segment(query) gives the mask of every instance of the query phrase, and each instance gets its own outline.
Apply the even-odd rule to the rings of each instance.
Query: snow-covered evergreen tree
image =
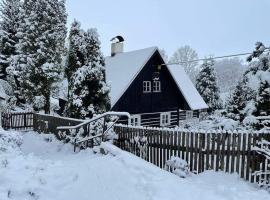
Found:
[[[201,70],[198,75],[196,81],[196,87],[198,91],[202,97],[209,107],[209,112],[215,111],[217,109],[221,108],[221,104],[220,97],[219,89],[217,83],[217,76],[214,67],[214,63],[213,59],[209,59],[205,60],[201,67]]]
[[[17,36],[20,21],[21,17],[20,12],[21,3],[20,0],[3,0],[0,4],[0,14],[1,18],[0,25],[0,79],[6,79],[7,77],[7,73],[6,69],[10,66],[10,63],[12,58],[16,53],[16,44],[17,46],[19,40]]]
[[[22,89],[21,93],[28,102],[32,104],[38,100],[36,99],[43,99],[45,113],[50,113],[50,102],[51,88],[54,82],[58,79],[61,72],[61,53],[63,52],[66,34],[66,26],[67,16],[65,8],[65,0],[28,0],[23,3],[22,11],[23,13],[23,19],[20,26],[20,33],[19,31],[20,41],[18,51],[18,55],[16,59],[16,69],[19,74],[19,79]]]
[[[261,81],[258,93],[256,99],[256,111],[255,115],[260,116],[269,116],[270,114],[270,83],[266,80],[262,82]]]
[[[263,43],[259,42],[258,41],[255,45],[255,49],[252,54],[252,55],[247,58],[247,61],[250,62],[250,68],[246,71],[245,76],[248,80],[248,82],[249,86],[253,88],[256,92],[255,105],[256,109],[254,113],[252,113],[256,116],[261,116],[270,115],[270,86],[269,88],[270,82],[270,57],[269,52],[265,52],[266,48]]]
[[[71,87],[71,78],[74,73],[83,65],[84,61],[84,56],[82,51],[81,50],[82,45],[83,41],[83,35],[84,33],[79,22],[75,20],[74,21],[71,25],[68,41],[68,50],[66,64],[65,72],[68,82],[68,99]]]
[[[253,112],[254,108],[254,102],[251,100],[253,100],[255,95],[253,90],[247,85],[247,80],[245,79],[240,81],[239,81],[232,93],[230,95],[227,102],[226,109],[227,113],[227,117],[231,118],[235,120],[241,121],[246,117],[246,113],[245,113],[248,109],[251,110],[251,114]],[[249,104],[249,108],[247,107]]]
[[[105,82],[105,63],[104,58],[100,50],[100,43],[98,34],[96,29],[90,29],[86,32],[83,32],[83,37],[80,46],[77,53],[76,49],[68,51],[75,51],[76,55],[82,55],[82,58],[76,57],[78,58],[76,64],[82,65],[71,76],[70,91],[70,95],[67,112],[69,116],[79,118],[92,117],[96,113],[100,113],[106,111],[109,107],[109,99],[108,95],[109,91],[109,88]]]

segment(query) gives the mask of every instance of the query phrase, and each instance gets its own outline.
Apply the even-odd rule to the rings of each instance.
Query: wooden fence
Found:
[[[127,127],[127,126],[118,125],[113,128],[118,135],[117,145],[122,149],[137,155],[161,168],[164,168],[165,162],[173,156],[179,157],[189,162],[190,170],[195,173],[200,173],[206,170],[224,171],[231,173],[238,173],[240,177],[250,182],[255,182],[260,183],[270,181],[270,161],[262,155],[257,153],[254,149],[263,140],[269,143],[270,139],[270,133],[250,132],[223,132],[219,131],[207,132],[193,132],[184,130],[153,128]],[[33,130],[46,133],[49,132],[58,135],[57,127],[62,126],[75,126],[85,121],[74,119],[48,115],[31,113],[2,113],[2,125],[4,129],[27,130]]]
[[[8,129],[19,130],[29,130],[33,129],[33,120],[34,116],[32,112],[17,112],[15,113],[2,113],[1,116],[2,125],[3,129],[8,130]]]
[[[77,125],[85,121],[76,119],[49,115],[45,114],[41,114],[30,112],[14,112],[12,113],[2,113],[1,117],[3,129],[8,130],[10,129],[15,130],[32,130],[40,132],[48,133],[48,132],[56,134],[58,132],[57,127],[62,126],[72,126]]]
[[[223,171],[231,173],[238,173],[240,177],[245,179],[250,182],[261,182],[264,180],[269,180],[270,176],[266,173],[256,173],[259,171],[269,171],[270,167],[267,159],[252,149],[263,139],[270,141],[270,133],[258,133],[236,132],[211,132],[207,133],[203,132],[194,132],[169,129],[145,128],[135,128],[119,125],[115,127],[115,131],[118,135],[118,146],[122,149],[130,152],[141,157],[155,165],[163,169],[166,161],[170,159],[171,156],[176,156],[188,161],[191,172],[199,173],[208,170]],[[143,148],[146,152],[144,153],[140,152]],[[145,148],[141,147],[145,144]]]

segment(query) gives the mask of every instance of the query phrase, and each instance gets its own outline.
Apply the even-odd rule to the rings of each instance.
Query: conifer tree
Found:
[[[0,79],[6,79],[7,77],[7,69],[10,65],[12,57],[12,56],[16,55],[16,46],[19,42],[18,35],[17,35],[21,18],[20,11],[20,9],[21,5],[20,0],[3,0],[0,4],[0,14],[1,18],[0,25]]]
[[[258,94],[256,98],[256,111],[255,115],[260,116],[269,116],[270,114],[270,86],[269,82],[265,81],[263,82],[261,82],[259,89]]]
[[[81,28],[81,26],[79,22],[75,20],[74,21],[71,25],[68,41],[68,49],[67,58],[66,62],[65,73],[68,83],[68,100],[70,95],[69,95],[71,88],[71,78],[74,73],[83,65],[84,61],[84,56],[82,51],[81,50],[83,40],[83,36],[84,32]]]
[[[245,76],[249,81],[252,86],[256,89],[256,93],[255,104],[256,110],[253,114],[256,116],[261,116],[269,115],[270,113],[270,61],[270,57],[269,52],[265,52],[266,48],[263,43],[259,42],[258,41],[255,45],[255,49],[251,55],[247,58],[247,61],[250,62],[250,68],[246,71]]]
[[[23,4],[23,19],[20,28],[20,40],[18,52],[17,65],[16,69],[17,69],[20,77],[19,79],[22,89],[22,93],[27,102],[32,104],[41,99],[44,104],[44,109],[46,113],[50,113],[50,102],[51,88],[54,82],[58,79],[61,72],[61,53],[63,53],[66,34],[66,26],[65,28],[67,17],[65,7],[65,0],[25,0]]]
[[[249,102],[253,100],[255,95],[254,91],[247,85],[247,81],[244,77],[244,80],[239,81],[235,88],[228,99],[228,102],[226,106],[227,114],[228,117],[233,119],[242,121],[245,118],[246,114],[244,111]]]
[[[212,112],[216,110],[221,108],[221,104],[219,90],[217,83],[216,73],[214,67],[214,63],[213,59],[209,59],[205,61],[204,62],[201,67],[201,70],[198,75],[196,81],[196,87],[198,91],[202,97],[209,107],[209,112]]]
[[[76,72],[72,74],[71,79],[71,84],[70,96],[68,106],[68,110],[69,116],[79,118],[92,117],[96,113],[101,113],[106,111],[109,107],[109,99],[108,95],[109,89],[105,81],[105,63],[104,58],[100,50],[100,42],[98,38],[99,37],[96,29],[89,29],[88,31],[83,33],[83,39],[79,51],[81,52],[76,55],[83,55],[83,57],[80,61],[81,66]]]

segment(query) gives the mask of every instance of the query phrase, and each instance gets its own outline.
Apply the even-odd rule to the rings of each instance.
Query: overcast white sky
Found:
[[[188,44],[197,51],[200,57],[211,55],[223,55],[235,53],[249,52],[253,50],[255,41],[261,41],[270,46],[270,0],[132,0],[67,0],[67,8],[69,16],[69,25],[75,18],[80,21],[85,29],[93,27],[97,28],[100,35],[100,39],[102,43],[102,50],[105,55],[110,54],[110,39],[117,35],[122,35],[125,39],[125,51],[135,50],[152,46],[157,46],[166,50],[170,56],[178,47]]]

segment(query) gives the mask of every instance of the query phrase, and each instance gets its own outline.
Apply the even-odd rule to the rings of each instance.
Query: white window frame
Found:
[[[161,113],[160,116],[160,126],[167,126],[171,125],[171,113],[169,112],[163,112],[165,113]]]
[[[134,126],[141,126],[141,116],[139,115],[132,115],[129,119],[129,125]],[[137,119],[137,123],[136,121]]]
[[[192,119],[193,119],[193,111],[191,110],[187,111],[186,112],[186,118],[187,120]]]
[[[143,81],[143,93],[150,93],[151,91],[151,81]]]
[[[161,82],[159,81],[153,81],[153,92],[161,92]]]

